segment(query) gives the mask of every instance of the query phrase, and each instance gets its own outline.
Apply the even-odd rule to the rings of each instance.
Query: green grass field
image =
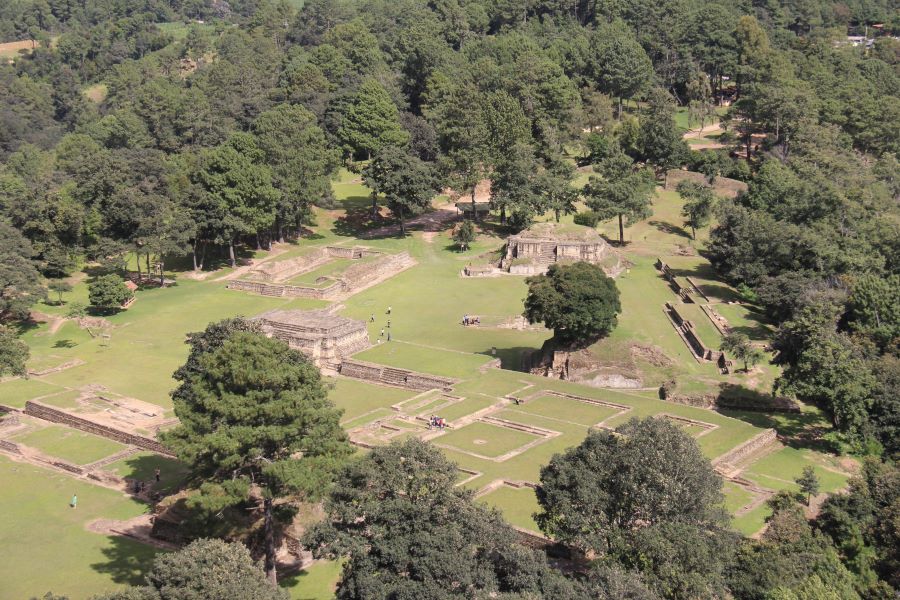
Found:
[[[526,432],[487,423],[475,422],[458,429],[453,430],[434,440],[437,444],[464,451],[476,453],[488,457],[495,458],[540,439],[540,437]]]
[[[12,440],[36,449],[49,456],[63,459],[75,464],[82,465],[94,462],[123,450],[125,446],[111,440],[67,427],[55,425],[45,427],[14,436]]]

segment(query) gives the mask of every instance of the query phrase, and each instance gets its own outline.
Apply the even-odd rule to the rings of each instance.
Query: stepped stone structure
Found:
[[[285,341],[290,347],[305,353],[318,367],[336,370],[343,359],[370,346],[366,326],[364,322],[343,317],[324,310],[285,310],[275,309],[253,318],[260,323],[263,331],[266,335]]]
[[[599,265],[611,276],[617,275],[622,269],[618,255],[594,229],[584,226],[549,222],[536,224],[524,231],[508,239],[506,254],[501,261],[500,267],[512,274],[528,275],[544,273],[552,263],[582,261]]]

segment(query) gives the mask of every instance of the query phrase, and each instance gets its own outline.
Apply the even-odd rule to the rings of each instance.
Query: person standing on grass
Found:
[[[70,506],[73,510],[77,508],[77,494],[73,494],[70,502]]]
[[[392,310],[391,306],[388,306],[387,309],[387,314],[390,315],[392,311]]]
[[[155,470],[155,479],[157,483],[159,483],[161,479],[161,471],[159,467],[158,466]]]
[[[383,327],[380,332],[380,337],[384,337],[385,331]]]

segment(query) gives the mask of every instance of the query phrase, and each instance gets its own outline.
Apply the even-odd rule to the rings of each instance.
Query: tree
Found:
[[[126,285],[120,276],[113,274],[108,274],[96,278],[88,283],[89,304],[101,313],[112,313],[117,311],[121,308],[123,304],[133,297],[134,293]]]
[[[664,90],[656,88],[649,95],[647,105],[640,116],[640,128],[638,142],[642,158],[648,163],[654,166],[657,174],[662,173],[667,174],[669,169],[679,165],[687,156],[689,151],[674,118],[674,104],[670,95]]]
[[[470,244],[475,240],[476,234],[475,228],[473,222],[469,220],[464,220],[460,225],[455,228],[452,238],[461,250],[467,250]]]
[[[457,469],[436,447],[416,438],[377,448],[347,466],[340,474],[325,503],[326,520],[312,527],[302,541],[317,557],[346,558],[336,595],[339,600],[393,598],[544,597],[579,598],[572,584],[549,568],[543,554],[518,545],[513,531],[501,518],[498,512],[473,501],[472,491],[455,486]]]
[[[587,343],[595,337],[610,332],[617,324],[617,315],[621,310],[619,292],[613,279],[607,276],[599,266],[584,262],[578,262],[570,265],[551,264],[547,273],[527,278],[528,292],[525,301],[524,316],[532,323],[542,322],[554,331],[554,338],[561,343]]]
[[[701,451],[695,440],[668,419],[651,417],[643,420],[632,419],[614,431],[592,430],[580,445],[552,458],[549,464],[542,468],[537,495],[541,510],[535,517],[541,530],[555,539],[584,551],[603,555],[644,527],[677,522],[703,529],[720,527],[726,518],[721,508],[721,480]]]
[[[25,376],[27,373],[26,364],[30,354],[29,347],[23,341],[19,340],[12,330],[4,326],[0,325],[0,378],[7,375],[20,376]]]
[[[575,205],[579,195],[578,190],[572,187],[572,183],[575,173],[574,167],[568,162],[557,156],[552,156],[545,168],[537,175],[536,186],[539,194],[550,210],[554,212],[555,220],[559,223],[561,215],[566,215],[574,213],[576,209]]]
[[[58,304],[63,304],[62,295],[65,293],[71,292],[72,288],[71,284],[66,281],[62,280],[52,280],[48,285],[48,289],[58,294]]]
[[[247,548],[240,544],[210,539],[199,539],[175,552],[158,554],[147,577],[147,585],[128,589],[104,595],[94,600],[186,600],[190,598],[202,598],[208,600],[232,600],[238,598],[250,600],[285,600],[289,597],[286,591],[270,584],[260,566],[254,562]]]
[[[246,501],[253,489],[262,496],[263,528],[266,576],[275,584],[275,520],[292,514],[287,498],[298,496],[313,502],[322,496],[339,464],[352,452],[339,422],[340,412],[329,401],[318,370],[305,357],[282,342],[251,331],[233,331],[219,345],[214,338],[229,324],[192,339],[192,354],[185,366],[176,373],[183,381],[172,394],[179,426],[165,433],[163,440],[190,468],[195,481],[202,482],[200,502],[215,510]]]
[[[654,192],[654,180],[652,174],[645,170],[635,170],[632,159],[619,149],[615,149],[607,159],[602,162],[599,169],[603,178],[592,177],[582,190],[588,206],[604,220],[617,217],[619,228],[619,243],[624,246],[624,226],[626,222],[630,225],[638,220],[649,217],[652,213],[651,198]]]
[[[196,220],[207,223],[206,231],[218,243],[227,244],[232,267],[236,265],[234,246],[240,235],[255,234],[271,228],[275,220],[275,210],[281,194],[272,186],[272,175],[269,167],[263,163],[265,156],[250,134],[235,134],[225,143],[201,155],[199,168],[192,172],[192,179],[198,184],[201,192],[199,201],[192,211],[199,214]]]
[[[537,215],[543,213],[546,205],[545,200],[538,187],[537,174],[539,165],[534,155],[534,150],[531,145],[525,142],[519,142],[505,149],[505,156],[496,160],[494,169],[490,176],[491,186],[491,207],[500,209],[501,223],[507,223],[507,210],[510,217],[510,225],[517,230],[527,227]]]
[[[618,108],[617,117],[621,120],[623,99],[634,97],[644,90],[654,78],[653,65],[646,53],[627,26],[621,20],[611,24],[599,27],[591,38],[591,68],[594,76],[603,90],[618,98]]]
[[[385,146],[365,169],[363,174],[364,182],[373,192],[384,196],[392,212],[400,218],[401,234],[405,236],[405,220],[407,213],[415,214],[428,208],[439,187],[438,181],[432,167],[417,157],[409,155],[403,149],[393,146]]]
[[[348,151],[354,155],[361,155],[370,158],[384,148],[390,146],[402,146],[408,143],[409,135],[401,126],[399,120],[399,112],[386,90],[373,78],[362,83],[348,106],[342,118],[338,134]]]
[[[677,192],[686,200],[681,213],[686,219],[692,230],[692,238],[696,241],[696,230],[709,224],[715,200],[711,187],[684,180],[677,185]]]
[[[284,227],[296,228],[311,221],[311,207],[332,195],[329,177],[334,171],[339,157],[329,148],[323,131],[318,127],[315,115],[302,106],[282,104],[260,115],[254,123],[253,129],[260,149],[265,153],[265,162],[271,168],[273,176],[273,186],[281,192],[275,225],[279,239],[283,239]]]
[[[807,465],[803,470],[801,475],[795,479],[795,483],[799,486],[801,493],[806,494],[806,503],[808,507],[810,505],[811,497],[819,493],[820,485],[820,481],[814,469],[811,465]]]
[[[729,332],[723,339],[720,348],[720,350],[730,353],[735,359],[743,361],[744,365],[744,371],[749,372],[750,367],[754,366],[762,359],[763,355],[761,351],[753,345],[747,335],[739,332]]]
[[[40,276],[31,259],[33,251],[30,242],[14,228],[0,221],[0,320],[27,318],[32,304],[45,297],[46,293],[42,285]]]

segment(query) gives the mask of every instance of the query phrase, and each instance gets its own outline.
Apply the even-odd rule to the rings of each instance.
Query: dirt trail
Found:
[[[405,224],[407,231],[420,229],[426,232],[437,232],[443,229],[447,223],[451,222],[459,217],[455,205],[450,204],[448,205],[442,205],[433,211],[408,220]],[[395,224],[377,228],[363,233],[359,237],[362,239],[367,239],[390,236],[399,234],[400,230],[400,224]]]
[[[116,535],[123,536],[160,549],[169,550],[177,550],[178,546],[151,536],[152,526],[152,515],[144,514],[127,520],[97,519],[86,524],[85,528],[92,532],[107,535]]]
[[[259,259],[252,259],[246,264],[236,268],[228,274],[218,277],[211,281],[235,280],[243,276],[252,269],[286,252],[288,248],[286,244],[272,243],[272,249],[267,256]]]

